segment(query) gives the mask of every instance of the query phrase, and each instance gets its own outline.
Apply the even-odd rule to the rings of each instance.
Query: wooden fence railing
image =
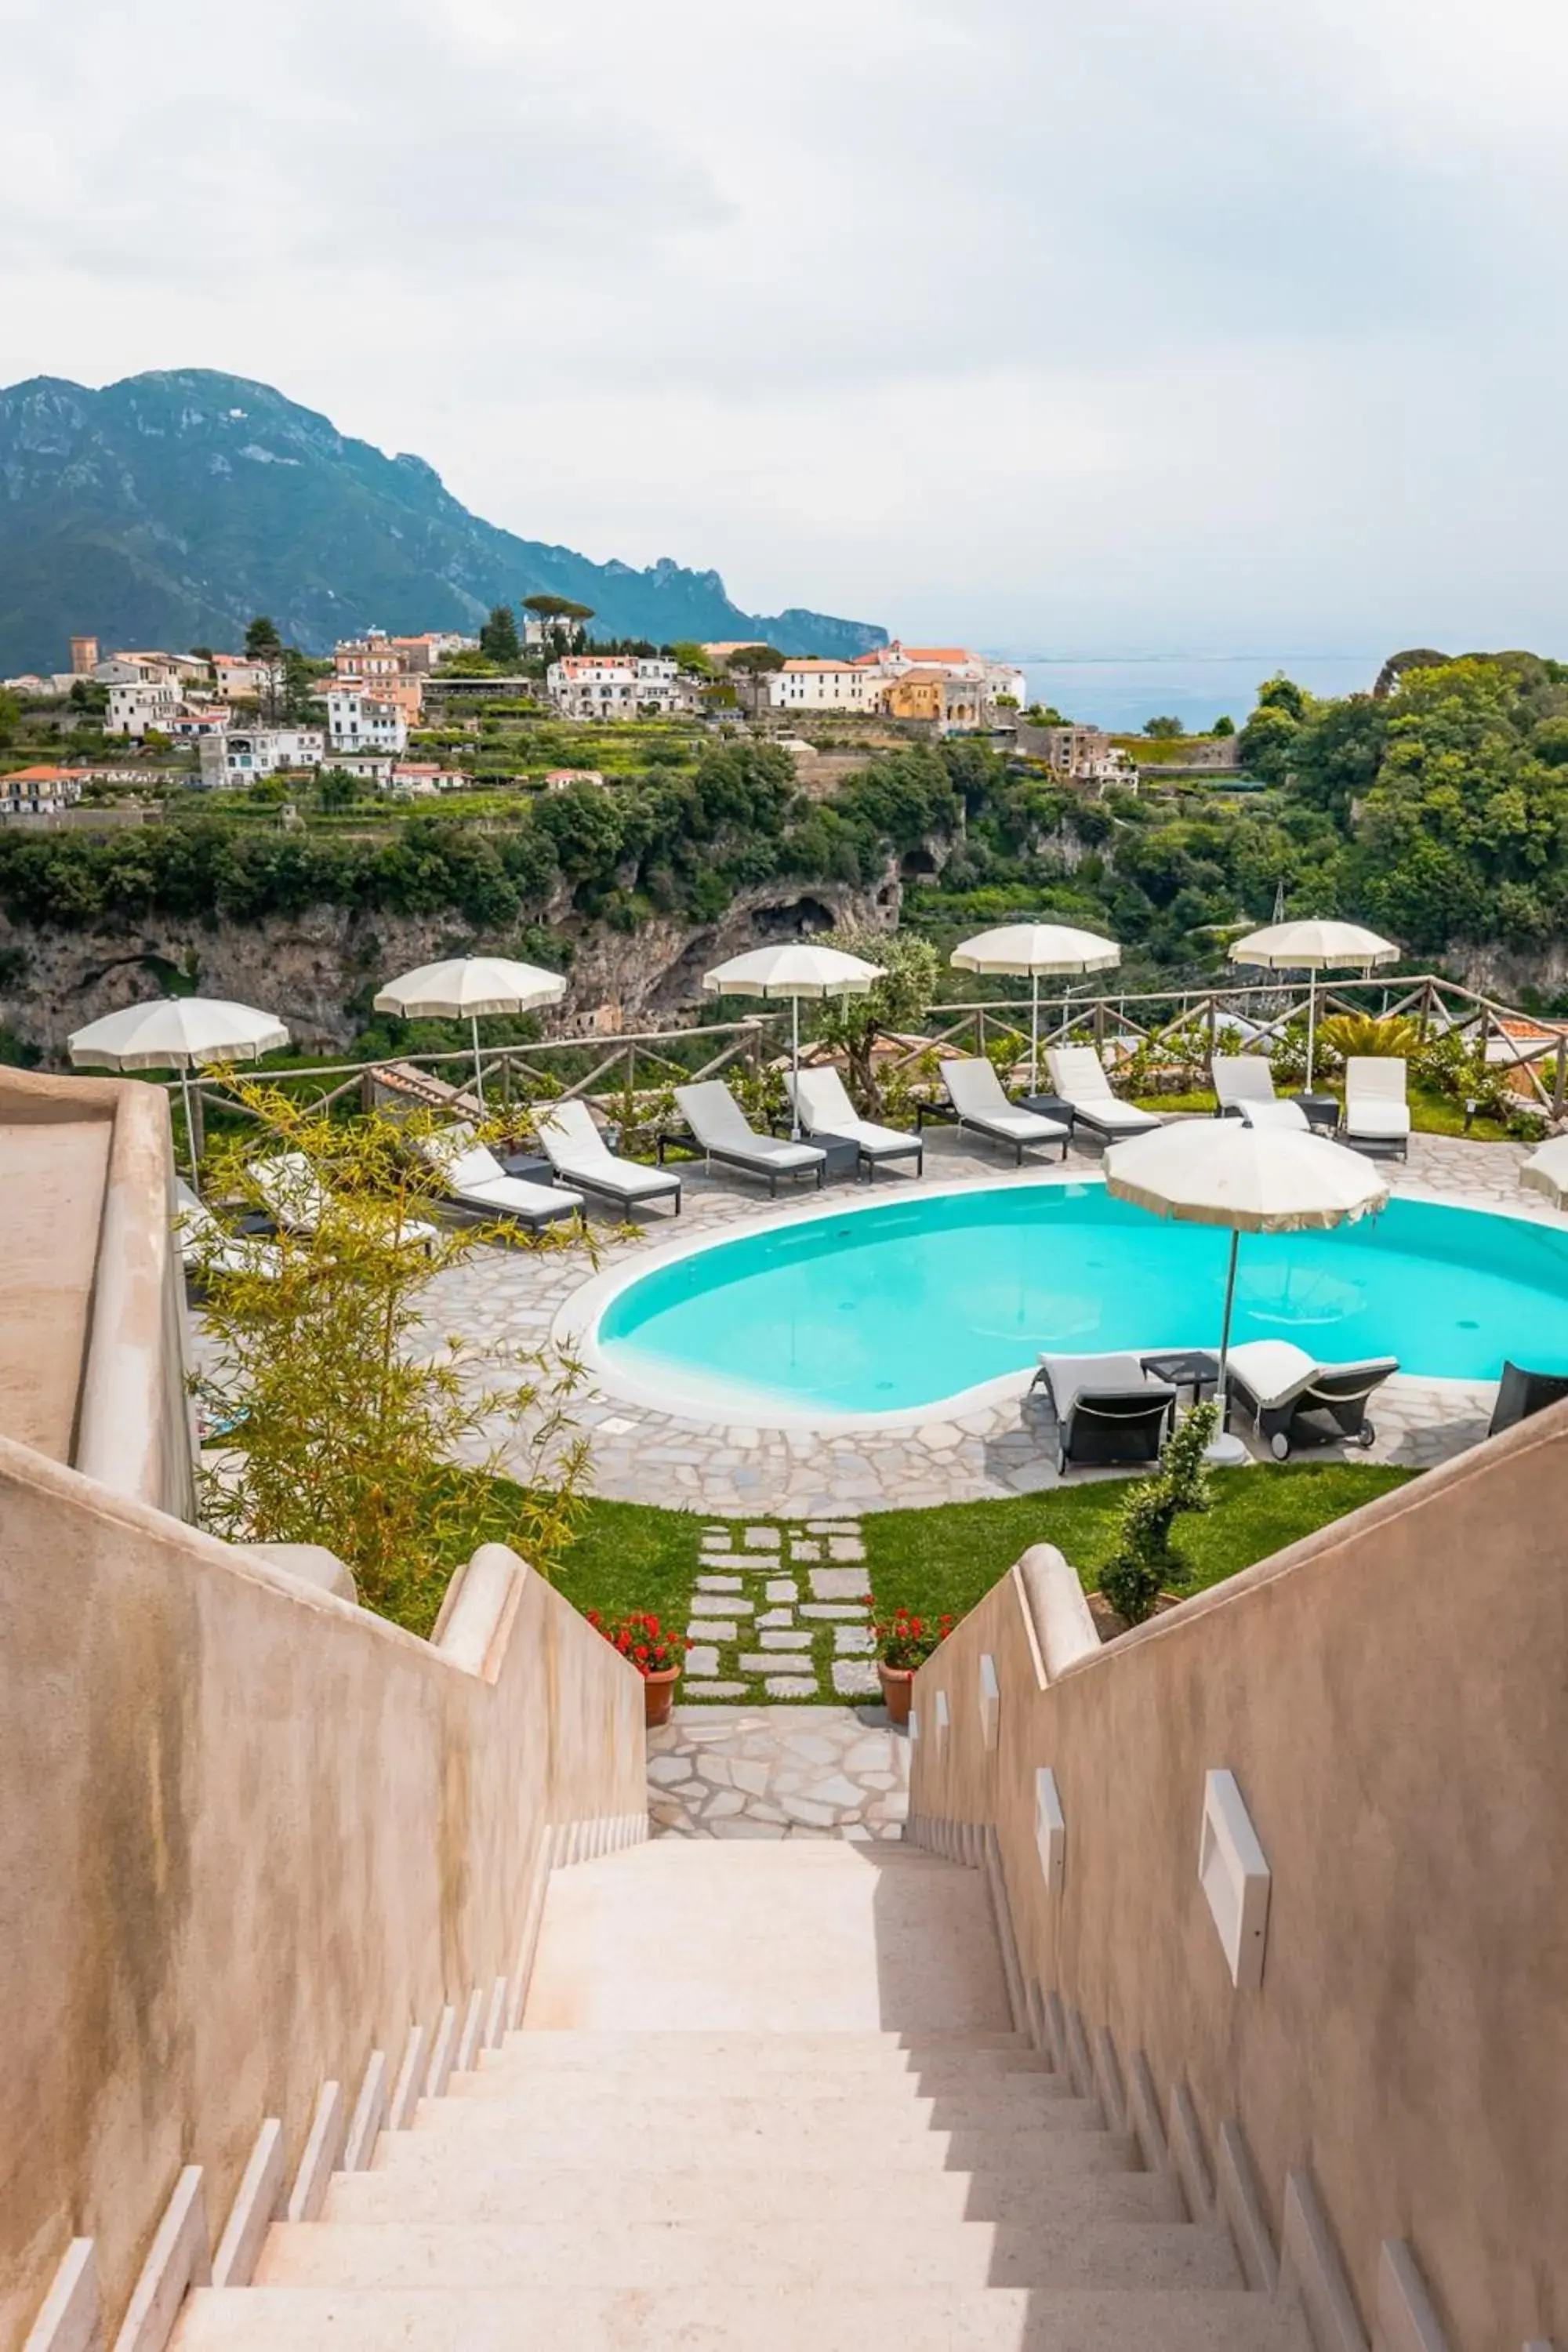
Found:
[[[787,1043],[787,1016],[775,1009],[730,1024],[678,1026],[605,1037],[565,1037],[479,1049],[488,1104],[502,1110],[543,1093],[631,1100],[640,1094],[713,1076],[740,1063],[755,1073]],[[1040,1006],[1039,1050],[1062,1041],[1092,1042],[1113,1061],[1135,1050],[1186,1044],[1196,1025],[1205,1062],[1231,1030],[1252,1050],[1279,1043],[1289,1024],[1305,1016],[1309,996],[1305,982],[1142,992],[1078,993],[1055,987]],[[1409,1016],[1422,1038],[1457,1033],[1496,1070],[1522,1072],[1540,1108],[1555,1122],[1568,1116],[1568,1024],[1552,1024],[1434,974],[1405,978],[1321,981],[1315,992],[1319,1020],[1337,1013]],[[1026,1058],[1030,1036],[1030,1003],[998,998],[931,1006],[923,1035],[884,1066],[908,1070],[933,1045],[981,1053],[1009,1037]],[[382,1063],[338,1062],[266,1071],[268,1085],[302,1092],[323,1109],[355,1097],[368,1108]],[[447,1052],[395,1055],[401,1066],[447,1075],[460,1087],[474,1076],[474,1052],[467,1045]],[[223,1081],[205,1077],[194,1088],[200,1151],[204,1108],[243,1109]]]

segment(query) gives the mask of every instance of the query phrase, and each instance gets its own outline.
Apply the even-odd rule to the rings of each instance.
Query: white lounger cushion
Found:
[[[1109,1129],[1140,1131],[1163,1124],[1158,1116],[1120,1099],[1111,1089],[1110,1080],[1093,1047],[1048,1048],[1047,1061],[1054,1092],[1091,1123]]]
[[[1400,1056],[1350,1056],[1345,1064],[1345,1108],[1343,1124],[1346,1132],[1372,1139],[1403,1139],[1410,1136],[1411,1125],[1406,1096],[1406,1062]]]
[[[917,1148],[917,1138],[867,1120],[858,1114],[836,1068],[802,1071],[797,1079],[786,1076],[785,1086],[795,1104],[802,1125],[810,1132],[856,1140],[866,1152],[912,1153]]]
[[[666,1171],[646,1167],[611,1154],[586,1106],[578,1100],[564,1100],[535,1118],[534,1126],[541,1145],[555,1170],[590,1185],[600,1184],[627,1198],[679,1191],[679,1180]]]
[[[761,1135],[752,1129],[727,1086],[716,1079],[674,1089],[675,1100],[700,1149],[783,1171],[820,1167],[825,1157],[819,1149]]]
[[[264,1238],[231,1234],[183,1179],[176,1181],[176,1212],[174,1222],[184,1265],[194,1271],[259,1274],[275,1277],[280,1270],[279,1245]]]
[[[1152,1385],[1137,1357],[1124,1352],[1095,1355],[1040,1355],[1039,1363],[1047,1374],[1058,1421],[1065,1422],[1079,1396],[1087,1392],[1131,1392]]]
[[[581,1196],[563,1186],[542,1186],[522,1179],[508,1177],[504,1172],[493,1179],[460,1185],[447,1179],[455,1196],[467,1204],[529,1218],[559,1215],[584,1206]]]
[[[1306,1388],[1321,1370],[1318,1360],[1296,1344],[1283,1339],[1265,1339],[1238,1343],[1229,1350],[1228,1366],[1241,1376],[1248,1391],[1264,1407],[1281,1405]]]
[[[308,1156],[301,1152],[285,1152],[250,1162],[247,1172],[277,1224],[304,1234],[313,1234],[329,1213],[329,1196]],[[426,1245],[440,1238],[437,1228],[426,1222],[405,1217],[399,1231],[400,1241]],[[372,1200],[362,1204],[374,1214],[378,1205]],[[391,1210],[382,1209],[390,1232]],[[360,1205],[344,1200],[343,1206]]]
[[[417,1147],[422,1156],[439,1172],[451,1195],[468,1203],[527,1217],[541,1217],[584,1206],[580,1196],[563,1187],[546,1187],[508,1176],[496,1156],[486,1147],[473,1143],[470,1130],[460,1126],[421,1139]]]
[[[959,1118],[1016,1140],[1047,1142],[1064,1139],[1067,1131],[1062,1123],[1010,1104],[991,1061],[977,1057],[942,1063],[941,1073],[946,1091]]]
[[[1310,1132],[1310,1123],[1300,1102],[1291,1100],[1242,1098],[1231,1105],[1245,1124],[1257,1129],[1272,1128]]]
[[[1274,1103],[1277,1098],[1271,1066],[1261,1055],[1214,1055],[1211,1064],[1211,1076],[1218,1102],[1224,1108],[1237,1108],[1249,1103]]]

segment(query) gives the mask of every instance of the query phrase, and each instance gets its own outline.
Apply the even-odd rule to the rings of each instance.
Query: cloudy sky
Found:
[[[206,364],[264,379],[389,450],[415,449],[492,520],[604,557],[713,564],[749,609],[796,603],[1025,651],[1379,651],[1402,644],[1527,644],[1568,655],[1563,412],[1568,365],[1568,12],[1560,0],[801,0],[766,10],[703,0],[603,0],[590,12],[540,0],[293,0],[222,26],[200,0],[142,0],[132,40],[122,7],[10,0],[5,11],[10,188],[1,221],[0,382],[47,372],[97,384],[142,369]]]

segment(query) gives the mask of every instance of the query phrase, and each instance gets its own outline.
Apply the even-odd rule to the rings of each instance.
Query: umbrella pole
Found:
[[[1310,1093],[1312,1088],[1314,1067],[1315,1029],[1315,968],[1309,968],[1309,1027],[1306,1076],[1306,1091]]]
[[[484,1108],[483,1083],[477,1013],[471,1016],[471,1030],[477,1095],[481,1112]]]
[[[187,1132],[187,1146],[190,1160],[193,1191],[199,1196],[199,1170],[197,1160],[195,1119],[190,1087],[189,1064],[181,1066],[181,1078]]]
[[[1038,1041],[1039,988],[1038,974],[1031,973],[1032,996],[1030,1093],[1038,1092]]]
[[[798,1143],[801,1139],[801,1130],[798,1103],[799,1013],[799,997],[792,997],[792,1140]]]
[[[1231,1232],[1226,1295],[1215,1395],[1220,1415],[1214,1438],[1205,1454],[1210,1463],[1226,1466],[1238,1466],[1249,1458],[1244,1443],[1227,1430],[1228,1401],[1227,1387],[1229,1353],[1239,1248],[1240,1229],[1233,1228]]]

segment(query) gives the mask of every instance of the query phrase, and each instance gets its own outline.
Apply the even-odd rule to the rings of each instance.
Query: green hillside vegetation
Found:
[[[748,886],[881,885],[893,861],[906,881],[905,916],[945,948],[962,930],[1046,909],[1121,940],[1127,987],[1223,974],[1226,927],[1268,918],[1280,894],[1289,914],[1339,914],[1376,924],[1420,961],[1489,942],[1530,952],[1568,940],[1568,666],[1508,654],[1405,671],[1391,696],[1316,702],[1288,680],[1269,680],[1243,734],[1244,759],[1265,788],[1245,799],[1215,793],[1205,782],[1100,799],[976,742],[910,746],[874,760],[822,801],[806,799],[783,749],[744,740],[696,745],[682,728],[537,730],[552,764],[602,767],[611,786],[455,795],[413,815],[375,802],[352,806],[285,833],[268,803],[226,813],[198,793],[176,794],[169,821],[113,835],[0,832],[0,911],[18,921],[67,928],[134,922],[154,915],[248,922],[320,904],[454,916],[496,938],[569,897],[574,923],[600,920],[631,932],[656,912],[710,922]]]

